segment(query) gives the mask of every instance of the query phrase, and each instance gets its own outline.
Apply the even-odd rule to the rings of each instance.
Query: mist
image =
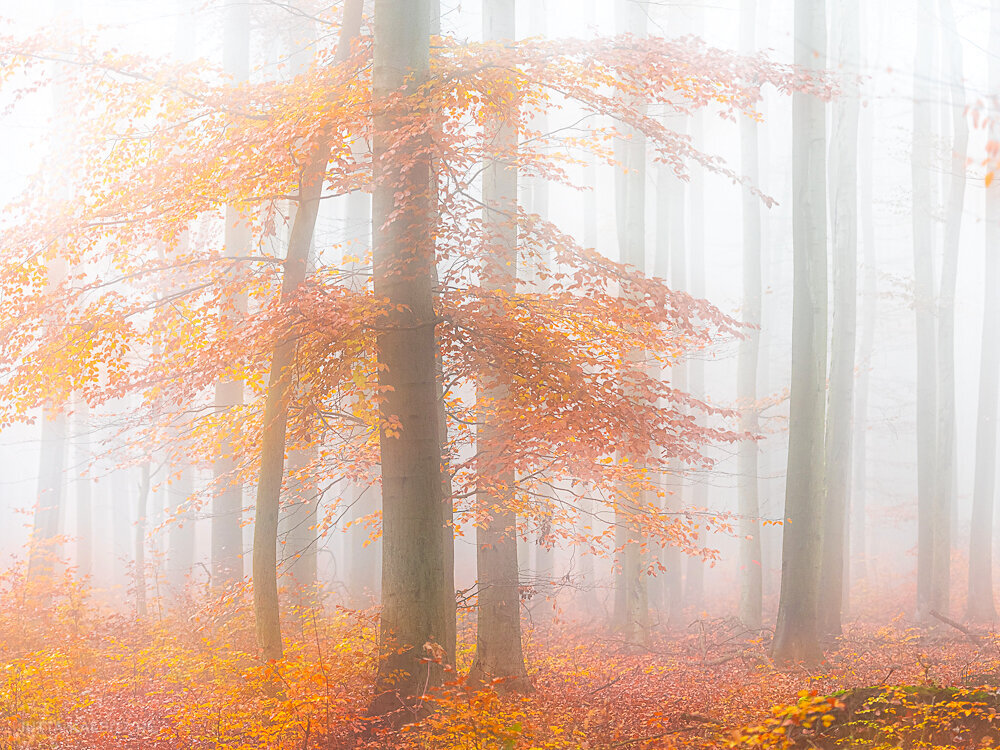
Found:
[[[999,0],[691,0],[337,0],[50,1],[0,7],[0,466],[0,743],[7,747],[279,748],[972,747],[999,741],[995,514],[1000,363]]]

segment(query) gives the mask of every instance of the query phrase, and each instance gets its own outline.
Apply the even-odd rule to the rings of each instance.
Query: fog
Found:
[[[645,650],[728,627],[780,663],[817,661],[872,624],[949,634],[994,623],[998,358],[996,129],[1000,10],[997,1],[492,0],[365,4],[358,30],[348,28],[356,1],[54,0],[1,6],[0,146],[3,253],[0,262],[0,558],[12,591],[33,579],[82,581],[98,616],[146,622],[229,605],[254,621],[252,658],[286,659],[302,612],[363,614],[402,655],[374,658],[372,714],[386,714],[385,694],[407,707],[423,689],[389,675],[429,641],[437,666],[463,663],[472,680],[541,681],[544,645],[585,631]]]

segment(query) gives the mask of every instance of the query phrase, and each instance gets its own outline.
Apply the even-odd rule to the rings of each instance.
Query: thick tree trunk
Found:
[[[793,223],[794,269],[792,341],[792,371],[782,559],[781,591],[772,655],[778,663],[818,661],[822,655],[818,640],[818,607],[821,559],[825,407],[827,344],[827,274],[825,168],[826,132],[824,102],[798,91],[793,96]],[[826,36],[825,1],[798,1],[795,8],[795,63],[807,69],[822,69],[825,65]]]
[[[429,0],[416,0],[404,7],[393,0],[376,0],[374,86],[377,113],[373,147],[375,176],[373,207],[375,295],[386,304],[377,339],[380,389],[386,394],[382,402],[380,435],[383,502],[383,552],[380,648],[373,714],[392,714],[397,722],[406,721],[420,711],[414,699],[443,678],[443,664],[454,660],[454,601],[452,559],[444,532],[452,498],[445,496],[441,412],[435,309],[436,261],[432,234],[435,223],[436,192],[429,132],[410,129],[420,103],[409,99],[392,106],[385,101],[405,88],[410,95],[429,79]]]
[[[286,432],[294,372],[295,336],[294,331],[286,331],[279,338],[273,350],[264,407],[260,470],[256,496],[253,554],[254,609],[257,639],[263,660],[278,660],[283,654],[277,581],[276,550],[280,501],[284,470]],[[331,149],[331,135],[323,131],[313,143],[300,180],[298,205],[289,240],[281,287],[281,302],[287,302],[306,279],[310,251]],[[338,61],[342,62],[349,57],[351,42],[360,32],[363,0],[348,0],[344,8],[344,21],[339,42]]]
[[[522,690],[530,688],[524,661],[521,637],[519,577],[516,542],[517,516],[507,508],[515,482],[514,471],[498,471],[496,465],[504,459],[498,452],[507,438],[502,425],[488,416],[478,430],[477,461],[480,473],[495,477],[494,487],[481,487],[477,493],[479,520],[476,530],[478,599],[476,655],[468,679],[472,685],[486,684],[495,679],[504,679],[503,688]],[[495,288],[505,296],[515,292],[517,281],[517,167],[513,160],[517,150],[517,123],[516,100],[511,91],[509,100],[499,91],[500,102],[507,110],[499,113],[486,126],[485,139],[496,147],[483,172],[484,234],[488,245],[484,250],[484,286]],[[485,41],[509,41],[515,38],[515,0],[487,0],[483,9],[483,37]],[[499,403],[509,396],[509,379],[504,373],[485,373],[482,398]]]
[[[1000,296],[996,293],[1000,286],[1000,180],[994,179],[986,191],[985,229],[986,239],[984,282],[985,291],[977,422],[974,485],[969,557],[968,618],[980,621],[994,621],[996,617],[993,589],[992,555],[997,441],[998,391],[1000,387],[1000,347],[997,340],[996,326],[1000,323]],[[991,9],[990,49],[1000,49],[1000,0],[993,0]],[[1000,58],[991,55],[989,73],[991,89],[1000,86]],[[998,128],[994,125],[990,136],[998,138]]]
[[[937,375],[935,349],[933,262],[933,235],[930,162],[932,106],[928,81],[933,73],[931,63],[932,52],[931,15],[930,0],[919,0],[916,10],[918,31],[914,65],[913,148],[911,162],[913,198],[912,215],[914,271],[914,305],[916,312],[917,440],[918,546],[917,585],[917,617],[925,620],[934,606],[933,597],[935,485]]]
[[[243,578],[243,548],[242,529],[243,485],[237,473],[237,463],[233,441],[224,434],[219,447],[219,452],[213,464],[213,487],[211,533],[211,550],[213,586],[225,587]],[[250,28],[249,5],[234,2],[225,7],[224,67],[237,84],[245,82],[249,75],[249,42]],[[251,235],[247,221],[238,206],[231,205],[226,208],[224,241],[226,257],[250,256]],[[224,412],[243,404],[243,386],[241,382],[224,380],[217,383],[215,389],[215,409]],[[246,315],[246,295],[237,294],[228,299],[223,314],[229,321],[235,321]]]
[[[859,92],[851,77],[856,75],[860,59],[859,41],[860,25],[858,0],[842,0],[834,6],[833,54],[845,76],[842,93],[833,106],[829,172],[830,198],[830,216],[833,234],[833,317],[826,443],[826,504],[824,511],[822,582],[824,594],[820,599],[819,625],[822,634],[840,636],[842,619],[847,521],[851,484],[852,432],[857,312],[857,246],[858,228],[857,159],[859,108]]]
[[[740,428],[749,433],[756,433],[758,429],[757,393],[760,333],[762,322],[762,224],[760,199],[745,189],[742,196],[743,244],[743,322],[750,326],[739,346],[737,373],[739,399],[742,405]],[[739,540],[740,595],[739,618],[748,629],[759,629],[762,624],[762,572],[759,491],[759,447],[755,440],[741,441],[738,450]],[[742,172],[755,186],[759,186],[760,178],[757,122],[745,117],[740,124]],[[744,54],[756,53],[757,0],[742,0],[740,22],[741,33],[740,48]]]
[[[932,602],[937,611],[947,613],[950,608],[950,566],[953,513],[955,507],[955,448],[956,444],[955,387],[955,304],[960,236],[966,184],[966,164],[969,134],[966,122],[962,40],[957,31],[951,0],[940,0],[941,17],[944,24],[942,47],[949,54],[944,63],[950,85],[953,138],[946,216],[937,326],[938,399],[935,490],[934,495],[934,562],[932,574]]]

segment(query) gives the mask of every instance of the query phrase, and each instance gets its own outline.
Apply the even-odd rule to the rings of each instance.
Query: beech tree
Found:
[[[793,224],[794,268],[792,339],[792,373],[782,558],[781,590],[772,654],[776,662],[817,662],[822,655],[818,639],[818,613],[820,585],[822,511],[825,493],[824,476],[824,444],[827,352],[826,171],[826,131],[824,102],[802,93],[793,93]],[[797,2],[795,8],[795,61],[801,68],[816,70],[825,67],[826,51],[825,2]]]
[[[859,90],[853,80],[860,61],[860,28],[859,5],[853,0],[836,4],[831,44],[832,56],[843,72],[845,80],[839,98],[834,102],[830,142],[829,187],[829,214],[833,237],[833,312],[828,409],[825,440],[826,494],[823,516],[823,557],[821,577],[824,594],[820,599],[819,626],[823,634],[838,636],[841,632],[848,518],[852,472],[852,450],[857,320],[858,158]]]
[[[995,291],[1000,283],[1000,257],[995,250],[1000,247],[1000,184],[991,176],[986,185],[985,220],[986,246],[984,273],[984,305],[978,394],[972,515],[969,555],[968,616],[976,621],[992,621],[996,619],[992,572],[993,560],[992,542],[996,479],[998,401],[1000,397],[1000,352],[994,327],[1000,318],[1000,299]],[[990,45],[1000,44],[1000,0],[991,2]],[[991,87],[1000,85],[1000,61],[991,56],[989,78]],[[1000,136],[995,113],[991,113],[990,138],[995,143]]]
[[[745,189],[742,198],[743,289],[743,320],[748,328],[741,341],[738,356],[738,395],[741,405],[741,429],[750,434],[756,434],[758,429],[757,396],[760,327],[762,323],[762,261],[761,257],[762,231],[761,204],[758,197]],[[762,558],[759,493],[759,446],[755,440],[742,440],[739,447],[738,460],[739,487],[740,581],[739,617],[746,627],[756,629],[762,626]],[[755,121],[747,119],[740,122],[741,164],[744,174],[756,185],[760,179],[758,137],[758,127]],[[740,50],[750,55],[756,47],[757,0],[742,0],[740,8]]]

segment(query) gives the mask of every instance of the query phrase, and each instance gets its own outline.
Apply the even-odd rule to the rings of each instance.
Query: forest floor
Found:
[[[931,628],[908,627],[901,616],[875,624],[849,620],[843,638],[829,645],[826,662],[815,669],[778,669],[768,660],[769,630],[751,633],[733,620],[694,616],[674,627],[657,627],[645,647],[629,645],[603,627],[567,620],[531,625],[526,632],[526,655],[535,690],[528,695],[504,695],[493,690],[471,692],[458,680],[427,697],[431,715],[396,732],[380,727],[366,716],[374,671],[376,611],[307,608],[287,613],[285,658],[265,665],[255,659],[252,617],[242,593],[222,602],[205,596],[175,603],[172,616],[153,600],[146,618],[116,614],[92,601],[83,587],[68,577],[42,592],[27,592],[17,569],[0,574],[0,747],[80,749],[285,749],[387,747],[515,750],[519,748],[632,748],[813,747],[849,747],[978,747],[986,729],[1000,724],[994,692],[947,689],[1000,675],[1000,637],[984,631],[970,635],[944,624]],[[829,734],[859,717],[866,726],[890,727],[856,742],[844,732]],[[475,634],[468,624],[460,632],[458,675],[470,664]],[[838,690],[893,686],[831,697]]]

